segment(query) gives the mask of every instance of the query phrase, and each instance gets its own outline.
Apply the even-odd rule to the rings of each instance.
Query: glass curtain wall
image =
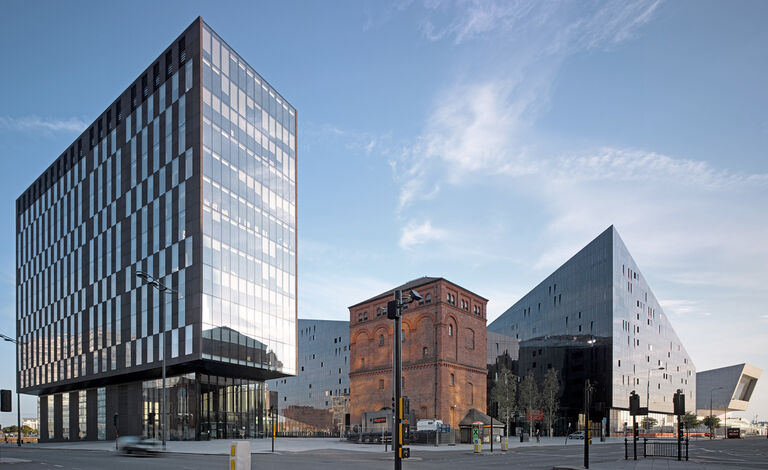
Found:
[[[78,417],[79,439],[84,441],[87,437],[87,395],[86,390],[79,390],[78,393]]]
[[[266,392],[263,382],[199,374],[187,374],[179,377],[170,377],[166,379],[166,404],[168,412],[168,440],[195,440],[199,425],[199,438],[204,440],[222,438],[250,438],[263,436],[264,432]],[[161,420],[162,380],[143,381],[142,419],[143,425],[143,436],[161,440],[162,418]]]
[[[296,223],[296,148],[296,112],[247,64],[213,32],[204,25],[203,32],[203,233],[203,358],[261,368],[287,374],[295,374],[296,352]],[[211,433],[222,433],[220,424],[211,426]]]
[[[69,401],[70,393],[66,392],[62,394],[62,438],[66,440],[70,440],[70,414]]]
[[[237,379],[200,374],[200,405],[201,439],[232,438],[248,438],[263,437],[265,432],[266,412],[266,390],[263,382],[252,381],[244,379]]]
[[[166,436],[166,440],[194,440],[198,423],[197,414],[196,383],[194,374],[185,374],[187,375],[166,378],[166,404],[168,416],[168,432]],[[160,440],[162,435],[162,379],[142,382],[142,414],[143,436]]]

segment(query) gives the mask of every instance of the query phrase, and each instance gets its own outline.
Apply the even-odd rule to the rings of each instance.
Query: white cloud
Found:
[[[415,220],[410,222],[402,229],[399,244],[401,248],[408,249],[427,243],[445,240],[449,234],[446,230],[439,228],[433,227],[431,221],[427,220],[420,222]]]
[[[531,139],[532,126],[541,110],[546,109],[556,72],[564,58],[576,52],[601,47],[610,47],[629,39],[639,27],[649,21],[659,1],[603,2],[591,9],[578,2],[561,6],[546,2],[529,1],[513,2],[471,1],[447,2],[435,1],[424,4],[431,18],[426,21],[428,36],[434,40],[450,35],[457,43],[471,38],[489,35],[496,48],[510,50],[493,74],[480,81],[458,80],[438,95],[421,134],[394,159],[401,188],[400,211],[415,201],[432,197],[446,184],[455,185],[468,181],[473,173],[513,176],[527,175],[542,170],[535,140]],[[593,159],[584,161],[561,162],[571,166],[599,165],[604,172],[611,169],[603,161]],[[663,165],[667,162],[656,159],[644,164]],[[434,26],[438,16],[445,25],[441,29]]]
[[[79,133],[83,131],[89,123],[79,118],[70,118],[62,119],[33,116],[16,117],[0,116],[0,128],[15,131],[33,132],[40,131],[56,132]]]

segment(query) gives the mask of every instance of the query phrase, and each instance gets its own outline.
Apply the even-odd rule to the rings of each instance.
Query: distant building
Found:
[[[35,418],[23,418],[22,421],[22,427],[26,426],[32,429],[39,430],[39,419]]]
[[[302,431],[337,432],[344,429],[345,417],[349,412],[349,321],[339,321],[298,319],[298,376],[267,381],[269,391],[277,391],[279,414],[287,419],[283,428],[284,432]]]
[[[735,365],[698,372],[696,375],[697,415],[701,417],[712,415],[717,416],[724,420],[728,412],[741,411],[746,411],[750,399],[763,370],[749,364],[743,363]]]
[[[437,418],[454,428],[472,407],[484,412],[486,408],[486,299],[443,278],[421,277],[396,288],[418,290],[424,301],[412,303],[402,316],[402,329],[403,395],[410,397],[410,405],[417,418]],[[350,307],[350,404],[351,424],[360,424],[361,413],[391,407],[393,394],[392,351],[393,323],[385,314],[386,303],[393,298],[394,289]]]
[[[672,424],[673,396],[678,388],[685,392],[687,409],[696,410],[696,374],[695,367],[668,319],[615,228],[611,226],[514,304],[488,327],[489,331],[520,339],[518,374],[523,377],[531,372],[540,382],[548,368],[555,368],[560,372],[561,394],[561,410],[566,420],[575,425],[583,414],[585,382],[588,378],[594,386],[592,419],[597,421],[605,417],[608,433],[623,433],[625,422],[631,426],[632,420],[628,410],[629,395],[634,389],[640,396],[640,407],[648,406],[652,415],[661,424]]]

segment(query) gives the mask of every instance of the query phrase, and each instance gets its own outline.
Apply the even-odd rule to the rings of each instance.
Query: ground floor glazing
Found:
[[[125,383],[39,396],[38,402],[38,417],[40,421],[40,441],[92,440],[112,440],[117,436],[138,435],[161,440],[165,415],[166,440],[196,440],[264,437],[271,430],[275,414],[270,411],[270,404],[276,405],[276,396],[271,401],[264,382],[198,373],[192,373],[166,378],[165,394],[166,412],[162,413],[163,389],[161,379]]]

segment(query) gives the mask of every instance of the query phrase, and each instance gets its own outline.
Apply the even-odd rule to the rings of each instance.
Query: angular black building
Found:
[[[513,367],[521,377],[531,373],[540,382],[549,368],[559,371],[560,393],[560,425],[555,431],[566,432],[584,424],[585,387],[588,379],[593,389],[591,396],[591,421],[595,424],[594,435],[599,435],[601,426],[604,434],[621,435],[633,423],[629,411],[629,394],[634,391],[640,396],[640,407],[648,407],[651,416],[662,426],[674,426],[673,397],[678,388],[686,394],[686,410],[696,410],[696,371],[695,366],[650,287],[614,226],[610,226],[525,295],[488,326],[488,331],[519,339],[519,357]]]
[[[17,343],[19,391],[39,396],[40,441],[113,439],[118,435],[161,436],[161,364],[164,357],[167,370],[167,439],[256,437],[268,429],[270,401],[264,381],[296,374],[297,359],[296,274],[296,185],[297,111],[198,17],[61,155],[17,200]]]

